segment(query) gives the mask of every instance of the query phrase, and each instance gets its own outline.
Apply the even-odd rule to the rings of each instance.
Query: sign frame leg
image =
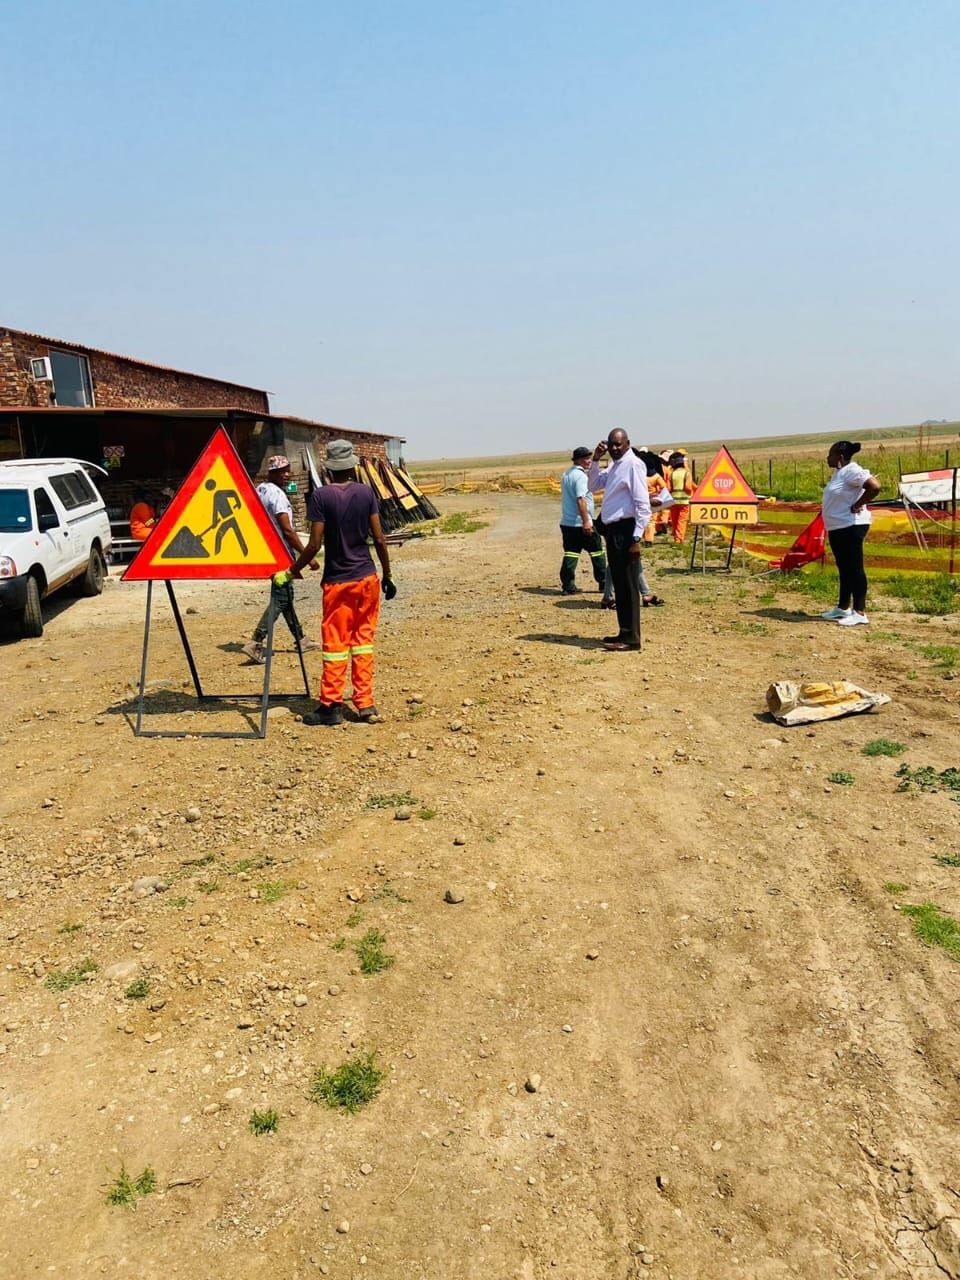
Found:
[[[697,547],[700,535],[701,526],[698,524],[694,524],[694,537],[689,568],[687,572],[692,572],[694,568]]]
[[[197,695],[198,701],[203,702],[209,700],[203,691],[182,618],[171,580],[167,579],[165,583],[169,600]]]
[[[142,728],[146,673],[147,668],[152,602],[153,581],[149,580],[147,586],[147,592],[143,641],[138,700],[137,716],[134,729],[134,736],[143,736]]]
[[[725,571],[730,573],[735,540],[738,529],[736,524],[731,527],[731,534],[725,566]]]
[[[301,671],[303,678],[306,698],[310,698],[310,691],[309,680],[306,669],[304,657],[301,644],[301,638],[299,635],[295,637],[296,648]]]
[[[199,702],[207,706],[218,703],[245,701],[257,701],[260,705],[259,724],[250,732],[205,732],[194,729],[185,731],[144,729],[143,724],[146,682],[152,615],[154,579],[148,579],[137,710],[133,731],[135,737],[248,739],[263,740],[266,736],[271,695],[275,701],[290,702],[310,697],[309,682],[302,650],[298,638],[297,649],[306,694],[283,693],[270,695],[270,684],[275,616],[269,618],[265,654],[263,691],[255,693],[219,694],[204,692],[198,670],[193,656],[182,615],[170,580],[164,580],[175,621]]]
[[[267,721],[269,706],[269,695],[270,679],[273,651],[273,638],[276,615],[276,611],[271,608],[269,612],[264,668],[264,682],[262,698],[259,730],[257,736],[261,739],[265,739],[267,730]]]

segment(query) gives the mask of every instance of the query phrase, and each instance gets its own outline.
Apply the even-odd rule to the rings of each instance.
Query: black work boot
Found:
[[[319,703],[313,712],[308,713],[303,716],[303,723],[310,726],[318,726],[333,727],[343,724],[343,704],[339,703],[326,705]]]

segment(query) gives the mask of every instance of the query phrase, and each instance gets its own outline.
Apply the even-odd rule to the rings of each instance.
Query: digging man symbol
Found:
[[[216,528],[216,535],[213,555],[219,555],[222,543],[227,533],[232,532],[236,538],[243,556],[248,556],[248,547],[236,518],[236,512],[242,509],[243,504],[235,489],[217,489],[215,479],[209,478],[204,483],[204,487],[213,493],[212,523],[200,533],[196,534],[186,526],[182,527],[162,554],[162,558],[191,559],[209,558],[210,553],[203,545],[203,538]]]

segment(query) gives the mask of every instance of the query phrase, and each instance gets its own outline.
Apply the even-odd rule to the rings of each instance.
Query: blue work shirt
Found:
[[[594,497],[589,490],[587,474],[579,465],[573,465],[564,474],[561,481],[561,525],[569,527],[582,526],[582,520],[578,507],[578,498],[585,498],[589,517],[593,522],[595,511]]]

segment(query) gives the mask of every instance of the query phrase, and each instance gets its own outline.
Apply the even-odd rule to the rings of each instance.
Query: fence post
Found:
[[[798,468],[796,458],[794,464],[794,493],[796,498],[798,491]]]
[[[773,460],[771,456],[768,460],[768,485],[772,492],[773,484]]]

